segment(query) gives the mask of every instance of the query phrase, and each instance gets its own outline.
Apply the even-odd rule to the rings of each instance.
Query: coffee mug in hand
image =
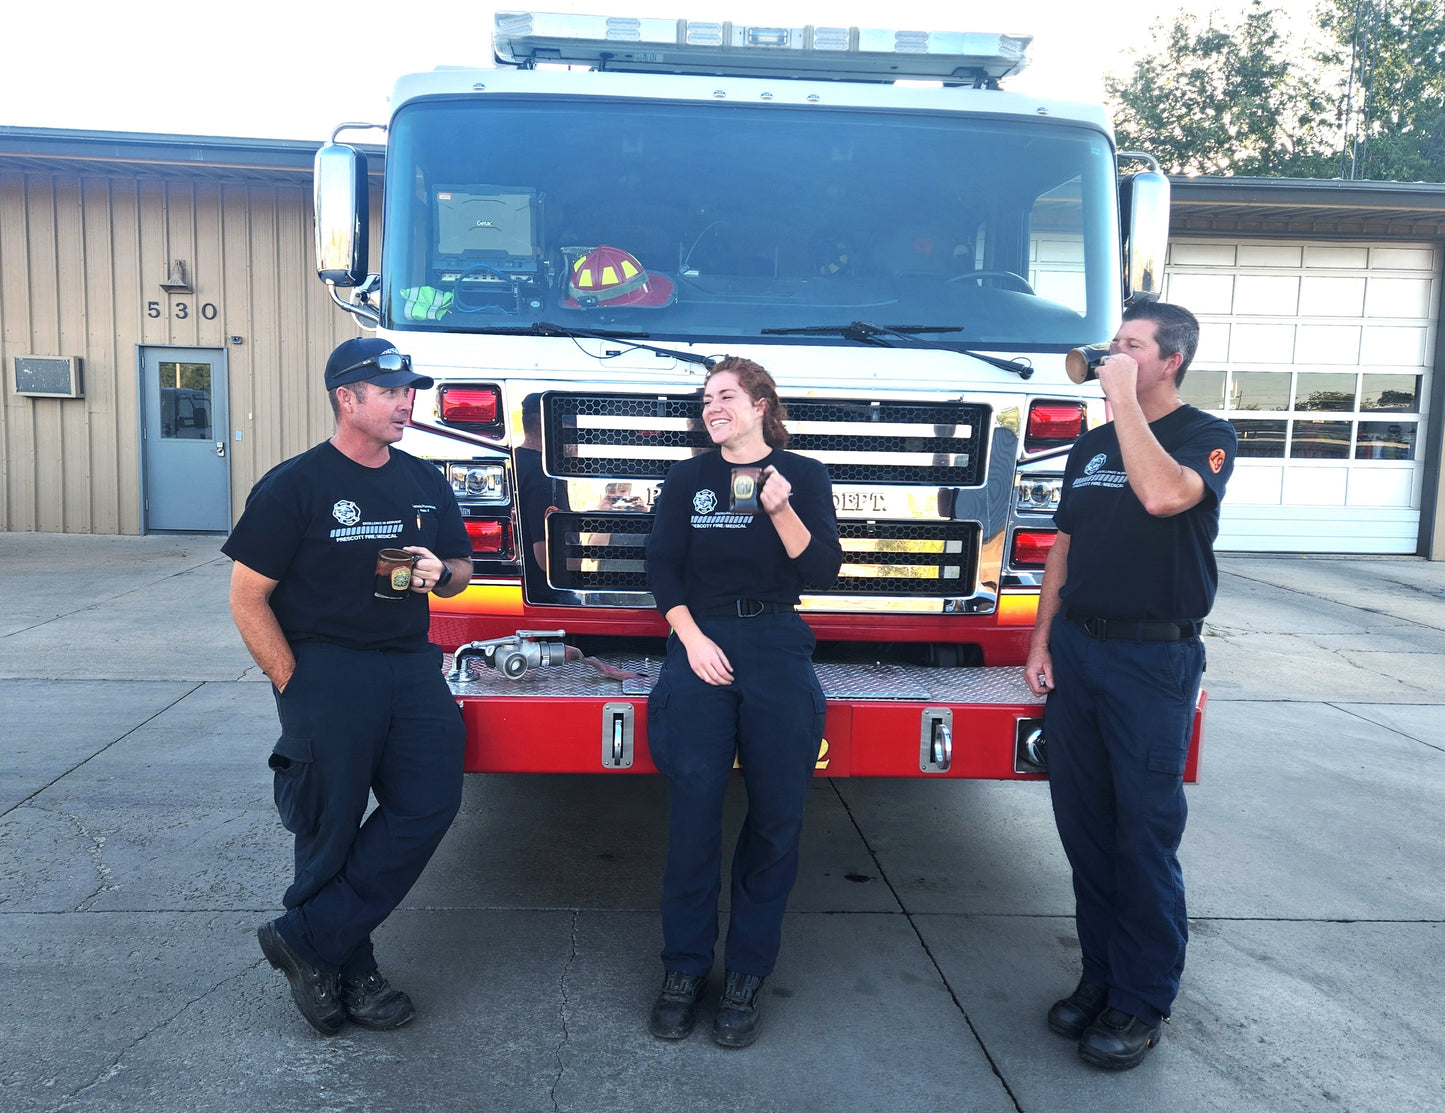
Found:
[[[379,551],[376,566],[374,596],[379,599],[397,601],[405,599],[411,584],[413,568],[417,559],[416,555],[401,549],[386,548]]]
[[[742,514],[755,514],[760,510],[759,493],[762,485],[761,474],[762,469],[755,467],[733,467],[731,475],[730,512]]]

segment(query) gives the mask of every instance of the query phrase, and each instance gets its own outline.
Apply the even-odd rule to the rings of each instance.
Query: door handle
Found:
[[[219,457],[226,457],[226,446],[224,441],[216,441],[216,455]]]

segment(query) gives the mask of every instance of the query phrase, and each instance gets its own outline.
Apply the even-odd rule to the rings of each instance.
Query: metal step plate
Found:
[[[981,668],[936,668],[880,663],[823,663],[814,666],[827,699],[837,701],[921,702],[959,704],[1025,704],[1039,702],[1028,690],[1019,667]],[[662,662],[655,658],[611,653],[601,659],[611,668],[639,674],[638,678],[622,680],[606,676],[585,659],[558,666],[535,668],[514,681],[476,661],[470,662],[470,680],[451,684],[457,697],[590,698],[646,697],[656,679]],[[445,662],[448,672],[452,663],[449,655]]]

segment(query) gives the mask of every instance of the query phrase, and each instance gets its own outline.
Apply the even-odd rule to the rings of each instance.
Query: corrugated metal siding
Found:
[[[319,374],[331,347],[359,331],[350,317],[333,305],[314,273],[310,190],[306,187],[143,173],[0,172],[0,358],[4,381],[0,419],[0,530],[136,534],[142,530],[137,358],[139,345],[225,349],[233,430],[228,431],[233,508],[239,513],[251,484],[272,465],[329,435],[333,424]],[[28,354],[82,357],[83,399],[32,398],[15,393],[13,357]],[[174,260],[185,260],[194,294],[168,294],[160,288]],[[379,245],[379,219],[373,218],[373,245]],[[217,309],[211,320],[200,311],[208,303]],[[153,301],[161,315],[147,315]]]

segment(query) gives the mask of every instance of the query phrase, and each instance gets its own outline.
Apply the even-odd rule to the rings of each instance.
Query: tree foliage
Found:
[[[1142,149],[1154,154],[1169,172],[1261,176],[1330,176],[1339,148],[1330,142],[1337,128],[1335,104],[1318,88],[1317,72],[1302,66],[1287,37],[1277,28],[1277,12],[1256,1],[1237,23],[1227,23],[1215,12],[1202,19],[1182,12],[1167,31],[1156,26],[1157,52],[1137,60],[1127,81],[1109,77],[1105,84],[1115,108],[1115,126],[1121,148]]]
[[[1318,12],[1320,25],[1336,42],[1349,67],[1345,88],[1345,129],[1340,176],[1395,181],[1445,181],[1445,6],[1437,0],[1325,0]]]
[[[1410,181],[1445,181],[1445,5],[1438,0],[1321,0],[1315,19],[1325,44],[1312,46],[1303,34],[1282,32],[1279,13],[1256,0],[1232,23],[1214,11],[1202,19],[1181,11],[1170,27],[1155,27],[1156,52],[1136,60],[1128,77],[1106,79],[1121,147],[1148,150],[1171,172],[1258,176],[1347,177]]]

